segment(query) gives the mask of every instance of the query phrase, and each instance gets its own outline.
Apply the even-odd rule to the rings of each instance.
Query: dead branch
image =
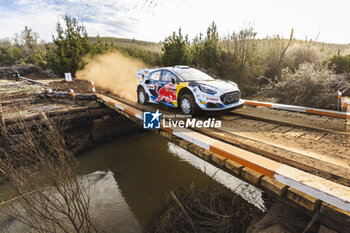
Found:
[[[181,210],[189,224],[190,224],[193,230],[196,231],[196,229],[192,220],[183,206],[176,196],[172,190],[170,192],[171,197],[173,198]]]
[[[293,39],[293,36],[294,30],[292,27],[290,37],[286,46],[282,52],[281,52],[279,60],[275,68],[274,69],[274,70],[278,70],[278,69],[280,66],[287,50],[291,43]]]
[[[78,165],[73,153],[68,150],[63,135],[63,127],[52,121],[45,114],[41,114],[42,118],[38,120],[34,119],[30,124],[22,119],[7,128],[8,133],[5,142],[7,148],[12,148],[11,151],[0,148],[1,155],[0,160],[1,173],[5,175],[12,190],[17,196],[9,200],[0,205],[0,211],[13,218],[37,232],[101,232],[102,230],[91,218],[89,210],[90,203],[89,188],[89,184],[83,184],[81,180],[75,172]]]

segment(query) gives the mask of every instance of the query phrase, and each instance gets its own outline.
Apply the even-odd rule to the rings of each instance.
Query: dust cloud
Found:
[[[98,86],[108,90],[114,94],[122,98],[132,101],[136,102],[137,100],[136,85],[141,81],[136,78],[136,73],[138,69],[147,67],[144,63],[126,56],[118,52],[112,52],[94,57],[93,59],[88,59],[87,64],[83,70],[77,72],[76,77],[83,80],[93,80],[95,83],[97,94],[98,92]]]

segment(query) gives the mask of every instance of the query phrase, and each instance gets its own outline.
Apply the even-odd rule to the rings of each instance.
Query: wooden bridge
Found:
[[[162,125],[160,129],[153,131],[165,137],[170,141],[191,152],[195,155],[269,193],[274,195],[288,204],[293,206],[312,216],[312,221],[317,220],[328,227],[341,232],[349,232],[350,216],[350,134],[348,125],[349,113],[313,109],[284,105],[275,105],[273,110],[271,104],[254,101],[247,101],[247,104],[258,108],[247,107],[215,117],[222,121],[222,128],[185,128],[166,126]],[[156,105],[150,105],[146,106],[126,101],[115,96],[109,96],[97,94],[97,100],[135,122],[141,126],[143,125],[143,112],[160,110],[164,116],[176,115],[176,111]],[[208,119],[203,116],[198,119]],[[302,112],[310,114],[295,113]]]

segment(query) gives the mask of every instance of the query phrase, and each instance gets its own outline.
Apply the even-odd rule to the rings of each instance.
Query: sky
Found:
[[[315,39],[319,33],[318,41],[333,43],[350,43],[350,29],[348,25],[350,21],[350,1],[345,0],[245,0],[134,0],[35,0],[0,0],[0,38],[12,38],[16,32],[20,32],[25,26],[29,26],[40,35],[40,40],[51,41],[52,35],[56,35],[55,28],[58,20],[62,21],[63,15],[68,14],[86,26],[88,34],[92,37],[96,35],[136,39],[157,42],[162,41],[174,31],[181,27],[183,33],[188,34],[190,39],[201,32],[205,33],[210,23],[214,21],[217,25],[220,36],[225,36],[251,25],[255,28],[258,38],[277,35],[288,38],[292,27],[294,30],[294,37],[298,39]]]

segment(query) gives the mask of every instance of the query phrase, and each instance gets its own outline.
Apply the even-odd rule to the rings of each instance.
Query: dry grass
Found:
[[[167,204],[160,215],[154,223],[150,232],[218,232],[245,232],[254,215],[258,215],[262,213],[255,207],[249,204],[239,196],[224,195],[220,192],[216,190],[198,190],[192,184],[189,188],[182,188],[175,192],[172,191],[169,196]]]
[[[11,218],[16,220],[21,223],[32,232],[99,232],[103,230],[91,219],[89,209],[90,197],[88,184],[82,182],[76,174],[77,162],[74,156],[67,148],[61,128],[49,120],[44,120],[27,122],[21,120],[12,127],[2,128],[3,135],[5,143],[0,152],[0,171],[7,179],[12,191],[15,196],[11,199],[0,205],[0,210]]]
[[[261,92],[265,96],[275,98],[278,103],[297,105],[310,107],[332,109],[337,110],[337,94],[335,89],[334,89],[337,76],[331,71],[326,68],[317,68],[314,64],[304,63],[297,68],[294,72],[288,68],[283,70],[280,79],[267,85]]]

